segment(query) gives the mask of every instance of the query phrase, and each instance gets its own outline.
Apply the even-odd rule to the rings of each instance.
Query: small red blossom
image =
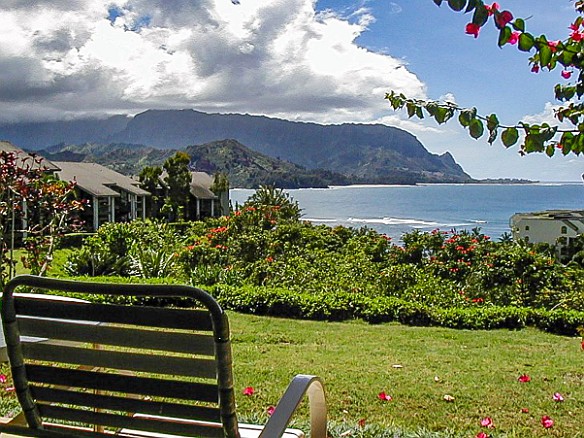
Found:
[[[564,70],[561,72],[561,76],[565,79],[569,79],[571,77],[572,73],[570,70]]]
[[[542,426],[547,429],[552,427],[554,424],[554,422],[549,416],[545,415],[543,417],[542,415],[541,422]]]
[[[563,402],[564,400],[564,398],[561,393],[557,392],[555,392],[552,397],[553,401],[558,402]]]
[[[581,343],[581,348],[584,352],[584,338],[582,338]]]
[[[13,386],[8,386],[10,387],[6,387],[5,390],[7,392],[13,392],[15,391],[15,387]]]
[[[472,23],[468,23],[466,26],[465,31],[466,34],[472,35],[475,37],[473,38],[478,38],[480,30],[480,26],[476,24]]]
[[[3,374],[0,374],[0,383],[6,383],[7,380],[7,376]]]
[[[522,383],[526,383],[531,381],[531,377],[530,376],[526,374],[522,374],[522,375],[518,377],[518,381]]]
[[[474,437],[477,438],[489,438],[489,435],[484,432],[480,432]]]
[[[522,408],[521,411],[521,413],[529,413],[529,409],[527,408]]]
[[[358,420],[358,427],[363,428],[364,428],[366,424],[366,419],[364,418],[362,418]]]
[[[275,259],[271,256],[267,256],[269,257],[266,257],[265,261],[269,263],[273,262],[274,260]]]
[[[270,406],[266,409],[266,413],[270,416],[274,413],[275,409],[275,407],[274,406]]]
[[[498,3],[495,2],[491,5],[485,5],[485,9],[487,10],[489,16],[493,15],[500,7]]]
[[[480,425],[483,427],[489,428],[490,429],[495,427],[493,421],[490,417],[486,417],[481,420]]]
[[[511,12],[505,10],[495,16],[495,20],[498,26],[501,28],[505,27],[508,24],[513,20],[513,16]]]
[[[557,47],[560,42],[559,40],[557,41],[548,41],[548,46],[551,50],[553,54],[554,53],[557,51]]]
[[[509,44],[513,45],[517,44],[518,41],[521,34],[520,32],[515,31],[511,33],[511,34],[508,41]]]
[[[242,393],[246,396],[250,396],[254,394],[255,392],[254,388],[250,386],[249,386],[245,388],[244,389]]]
[[[574,30],[570,35],[570,37],[573,41],[578,42],[582,41],[584,38],[584,32],[582,32],[578,30]]]
[[[387,394],[383,391],[378,394],[378,399],[379,399],[383,401],[392,401],[393,399],[391,395]]]

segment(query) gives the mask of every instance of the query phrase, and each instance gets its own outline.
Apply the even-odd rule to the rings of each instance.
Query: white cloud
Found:
[[[354,41],[375,19],[365,2],[343,15],[328,11],[317,14],[313,0],[246,0],[237,6],[226,0],[117,0],[113,1],[83,0],[39,1],[29,2],[11,0],[0,12],[0,119],[15,120],[26,114],[28,119],[119,112],[134,112],[150,108],[196,108],[200,110],[265,114],[285,118],[326,122],[371,121],[388,108],[383,94],[391,88],[417,98],[425,96],[425,86],[400,60],[359,47]],[[398,4],[390,2],[394,12]]]

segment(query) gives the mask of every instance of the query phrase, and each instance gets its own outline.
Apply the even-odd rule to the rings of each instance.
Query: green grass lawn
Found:
[[[396,324],[370,325],[360,321],[336,323],[282,319],[230,313],[238,409],[241,419],[266,422],[266,407],[276,404],[291,378],[298,373],[318,375],[324,379],[334,437],[342,436],[385,437],[475,437],[481,430],[493,437],[584,437],[582,422],[584,411],[584,356],[579,339],[550,335],[531,328],[518,331],[472,331],[404,326]],[[10,379],[0,386],[0,414],[14,414],[14,393],[5,390],[11,386]],[[555,421],[552,429],[543,429],[541,419],[546,414]],[[485,417],[493,418],[495,429],[481,428],[480,421]],[[377,395],[383,391],[392,396],[392,401],[380,401]],[[256,390],[252,396],[243,396],[242,390],[250,385]],[[524,373],[532,377],[530,382],[520,383],[517,378]],[[555,392],[561,393],[565,401],[556,403],[552,397]],[[306,409],[301,409],[299,422],[303,424],[307,419]],[[366,425],[364,430],[357,426],[363,418]],[[455,398],[450,402],[443,400],[446,394]]]
[[[584,356],[579,339],[554,336],[532,329],[517,331],[459,331],[450,329],[410,327],[393,324],[372,326],[361,322],[341,323],[328,323],[279,319],[231,313],[238,411],[244,416],[265,416],[266,407],[276,403],[292,376],[299,373],[320,375],[325,381],[331,420],[338,426],[335,430],[339,432],[356,428],[360,419],[365,419],[366,425],[380,425],[414,432],[423,429],[434,431],[455,431],[456,435],[473,437],[482,430],[494,437],[583,437],[582,416],[584,412]],[[540,422],[543,415],[551,416],[555,424],[551,429],[544,429]],[[488,430],[479,425],[484,417],[491,417],[496,428]],[[391,395],[394,400],[383,402],[377,398],[381,390]],[[257,391],[251,396],[244,396],[240,393],[248,385]],[[520,383],[517,378],[526,372],[532,379],[527,383]],[[554,392],[560,392],[565,400],[561,402],[552,401]],[[455,398],[452,402],[444,401],[445,394]],[[445,433],[438,436],[453,436]]]

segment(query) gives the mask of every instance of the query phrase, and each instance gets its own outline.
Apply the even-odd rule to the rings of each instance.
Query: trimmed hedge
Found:
[[[524,308],[505,306],[478,305],[474,307],[457,307],[445,308],[410,302],[394,297],[381,297],[371,298],[356,294],[341,292],[334,294],[303,294],[280,288],[253,287],[249,286],[240,288],[224,285],[217,285],[210,291],[224,308],[244,313],[294,318],[338,321],[359,318],[373,324],[388,322],[399,322],[403,324],[415,326],[437,326],[457,329],[486,330],[507,328],[515,330],[530,326],[534,326],[544,331],[561,335],[576,336],[584,326],[584,312],[560,309],[552,310]]]

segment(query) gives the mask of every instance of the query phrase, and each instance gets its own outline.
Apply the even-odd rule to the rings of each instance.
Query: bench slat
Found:
[[[75,369],[66,369],[40,365],[27,365],[27,378],[32,382],[108,391],[135,394],[147,396],[156,396],[187,400],[196,400],[204,402],[218,403],[218,385],[193,382],[122,375]]]
[[[98,344],[168,351],[184,353],[214,356],[214,341],[211,335],[192,333],[145,330],[84,323],[79,323],[41,318],[23,317],[18,319],[18,323],[21,335],[82,342],[92,342]]]
[[[78,348],[53,344],[49,342],[24,343],[23,348],[24,356],[29,359],[80,365],[87,365],[96,367],[181,376],[197,377],[212,379],[216,377],[215,360],[150,354],[142,354],[87,348]]]

